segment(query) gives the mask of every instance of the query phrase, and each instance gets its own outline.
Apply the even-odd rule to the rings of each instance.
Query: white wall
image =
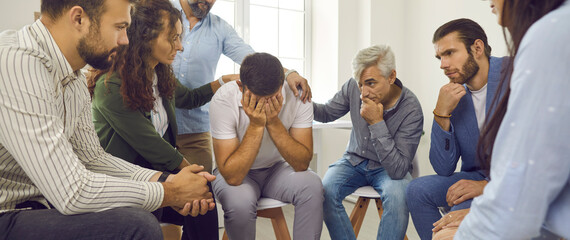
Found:
[[[422,138],[418,150],[421,176],[434,173],[428,159],[430,137],[433,118],[432,111],[435,105],[440,87],[449,81],[439,68],[439,62],[435,59],[433,45],[431,41],[434,31],[445,22],[458,18],[469,18],[479,23],[486,32],[493,50],[491,55],[498,56],[506,55],[506,49],[501,28],[496,23],[496,18],[491,12],[488,1],[458,0],[339,0],[334,1],[313,0],[313,11],[325,12],[330,21],[319,21],[323,14],[313,14],[313,73],[312,78],[315,101],[322,103],[331,98],[338,89],[330,91],[332,86],[341,86],[351,75],[351,60],[358,50],[373,44],[385,43],[391,45],[396,55],[397,74],[405,86],[411,89],[420,100],[424,113],[424,128],[425,134]],[[324,153],[321,159],[327,159],[322,165],[327,165],[337,160],[345,149],[348,141],[348,131],[338,130],[323,131],[322,149]],[[324,28],[323,24],[330,29],[336,24],[338,32],[331,33],[324,39],[316,29]],[[328,59],[330,52],[337,52],[338,59]],[[330,74],[330,78],[322,78],[323,72]],[[338,15],[338,22],[334,22],[335,17],[330,15]],[[322,44],[328,45],[326,49],[320,48]]]
[[[20,0],[16,1],[10,0],[0,0],[0,32],[9,29],[19,29],[24,26],[33,23],[34,19],[34,12],[40,12],[40,0]]]

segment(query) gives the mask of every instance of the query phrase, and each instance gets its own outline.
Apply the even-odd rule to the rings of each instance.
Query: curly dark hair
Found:
[[[168,0],[144,0],[136,2],[132,16],[132,22],[127,31],[129,39],[129,44],[118,48],[117,52],[112,64],[108,69],[96,70],[91,70],[90,76],[88,76],[88,88],[91,95],[93,97],[96,82],[104,80],[106,85],[108,80],[113,73],[119,74],[122,81],[120,91],[125,105],[130,109],[148,112],[154,108],[154,100],[152,87],[153,73],[156,72],[158,79],[158,84],[159,96],[172,100],[176,86],[176,79],[173,74],[172,67],[168,64],[159,63],[153,69],[150,63],[153,42],[157,39],[161,32],[166,29],[169,30],[171,35],[177,34],[175,28],[177,21],[181,21],[181,12],[172,6]],[[172,48],[174,48],[174,42],[171,42]],[[105,74],[107,74],[105,78],[100,78]]]

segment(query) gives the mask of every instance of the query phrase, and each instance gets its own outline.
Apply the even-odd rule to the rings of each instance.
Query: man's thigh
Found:
[[[229,185],[221,174],[218,169],[214,169],[214,174],[216,177],[212,184],[213,191],[217,200],[221,203],[224,210],[225,211],[235,208],[240,208],[245,207],[250,208],[253,206],[254,210],[261,193],[261,190],[259,184],[249,175],[251,174],[246,175],[241,184],[236,186]]]
[[[323,183],[325,190],[325,195],[328,197],[332,197],[338,200],[342,200],[343,199],[350,194],[360,187],[370,185],[366,179],[365,173],[359,166],[361,165],[353,166],[346,158],[341,158],[340,160],[330,165],[323,179]],[[360,164],[362,165],[366,165],[366,161]]]
[[[367,180],[372,187],[381,195],[382,199],[384,199],[388,196],[392,198],[401,200],[401,201],[405,202],[405,194],[406,188],[412,179],[411,174],[407,173],[404,178],[395,180],[390,177],[387,173],[387,171],[381,168],[382,169],[371,170],[369,174],[367,174]]]
[[[275,199],[286,202],[292,202],[296,195],[300,194],[306,190],[305,193],[314,194],[322,197],[323,193],[323,187],[320,178],[311,170],[302,171],[296,172],[290,165],[285,162],[280,162],[268,169],[269,172],[261,192],[261,196]]]
[[[118,208],[99,212],[74,215],[64,215],[53,209],[33,210],[29,210],[7,213],[0,215],[0,239],[161,239],[162,235],[159,223],[153,215],[145,210],[133,208]]]

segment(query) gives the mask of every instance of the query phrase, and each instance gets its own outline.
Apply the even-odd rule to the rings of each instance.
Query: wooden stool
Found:
[[[274,229],[275,235],[277,240],[291,240],[286,221],[285,220],[282,209],[281,207],[290,204],[281,201],[269,198],[263,198],[263,197],[258,200],[257,213],[258,217],[270,218]],[[225,230],[224,231],[222,240],[227,240],[229,239]]]
[[[355,236],[358,237],[359,232],[369,204],[370,199],[374,199],[376,203],[377,208],[380,219],[381,219],[383,211],[382,202],[378,193],[373,187],[369,186],[365,186],[357,189],[352,195],[359,197],[352,211],[350,216],[350,220],[354,230]],[[407,240],[407,236],[405,236],[404,239]]]

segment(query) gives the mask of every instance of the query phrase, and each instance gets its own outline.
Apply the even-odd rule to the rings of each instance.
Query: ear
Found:
[[[396,79],[396,71],[395,69],[393,70],[392,71],[389,77],[389,82],[390,84],[394,84],[394,83]]]
[[[480,39],[476,39],[474,43],[473,43],[471,47],[471,51],[473,54],[475,58],[486,55],[485,54],[485,47],[484,42]]]
[[[244,91],[243,86],[241,80],[237,79],[239,80],[235,80],[241,92],[242,91],[243,92]]]
[[[81,6],[74,6],[69,10],[68,15],[69,19],[72,26],[76,29],[81,32],[88,31],[90,24],[91,24],[89,18]]]

